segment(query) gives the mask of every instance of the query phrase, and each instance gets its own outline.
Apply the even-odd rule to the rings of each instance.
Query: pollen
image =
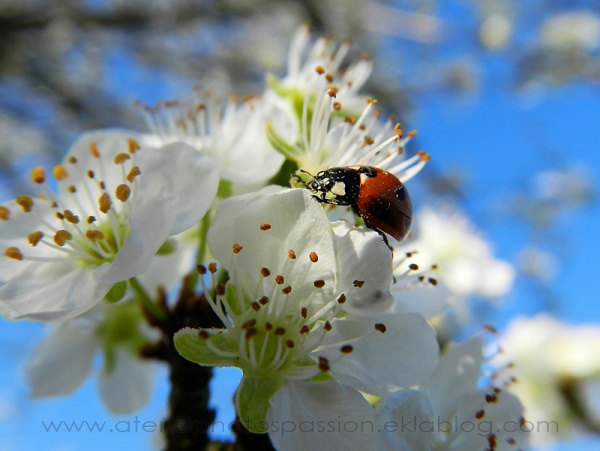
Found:
[[[205,330],[200,330],[198,334],[198,335],[201,339],[206,340],[210,338],[210,334]]]
[[[311,262],[316,263],[318,261],[318,257],[317,253],[313,251],[309,255],[309,259],[310,257]]]
[[[130,154],[134,154],[136,151],[140,150],[140,146],[136,139],[130,138],[129,138],[127,139],[128,145],[128,150]]]
[[[101,231],[97,230],[87,230],[85,234],[88,239],[93,242],[104,240],[104,235]]]
[[[234,244],[232,248],[234,253],[237,254],[243,249],[243,246],[240,245],[236,243],[237,244]]]
[[[76,164],[77,162],[77,161],[76,157],[72,156],[70,156],[67,161],[71,164]]]
[[[60,181],[68,177],[68,173],[65,167],[61,164],[57,165],[53,168],[53,175],[56,180]]]
[[[341,347],[340,351],[345,354],[348,354],[352,352],[353,351],[353,347],[350,345],[345,345]]]
[[[260,305],[265,305],[269,302],[269,298],[266,296],[262,296],[258,301]]]
[[[100,157],[100,156],[97,143],[96,142],[92,142],[91,144],[90,142],[90,152],[93,157],[99,159]]]
[[[92,215],[90,215],[86,220],[87,224],[91,224],[96,221],[96,218]]]
[[[354,287],[360,288],[364,286],[365,281],[355,280],[353,282]]]
[[[412,138],[416,137],[418,133],[417,130],[412,130],[408,132],[407,135],[408,136],[411,138]]]
[[[429,154],[424,151],[418,151],[417,153],[422,161],[430,161],[431,157]]]
[[[15,247],[10,247],[5,250],[5,256],[12,259],[22,261],[24,257],[19,249]]]
[[[324,325],[324,329],[327,331],[331,331],[332,330],[332,326],[330,322],[330,321],[327,320]]]
[[[387,329],[385,325],[381,323],[377,323],[376,325],[375,323],[375,329],[380,332],[383,333],[385,333]]]
[[[70,193],[75,193],[77,191],[75,186],[73,185],[71,185],[67,188]]]
[[[338,304],[343,304],[345,303],[347,299],[345,294],[342,293],[337,300]]]
[[[495,393],[493,394],[486,394],[485,399],[486,403],[490,404],[495,403],[498,401],[498,397]]]
[[[218,283],[215,288],[216,294],[220,296],[224,296],[226,292],[225,285],[222,283]]]
[[[197,267],[198,273],[202,275],[205,275],[207,273],[207,269],[204,265],[200,264]]]
[[[39,231],[35,231],[37,232],[30,233],[27,237],[29,242],[32,246],[37,246],[37,245],[41,240],[44,236],[43,232]]]
[[[19,205],[20,205],[24,212],[29,213],[27,212],[31,212],[33,205],[33,200],[30,196],[26,195],[19,195],[15,200],[15,202]]]
[[[314,281],[314,286],[317,288],[323,288],[325,285],[325,281],[323,280],[318,280]]]
[[[310,328],[306,325],[303,325],[300,330],[300,333],[301,335],[306,334],[310,332]]]
[[[33,169],[31,173],[31,177],[34,183],[39,184],[40,184],[44,183],[46,179],[46,175],[44,170],[42,166],[38,166]]]
[[[3,206],[0,205],[0,220],[1,220],[5,221],[9,219],[10,214],[10,210],[7,207]]]
[[[302,307],[301,311],[301,315],[305,320],[307,317],[307,315],[308,311],[306,307]]]
[[[475,413],[475,418],[480,420],[485,417],[485,410],[481,409]]]
[[[413,263],[409,265],[409,269],[415,271],[419,269],[419,266],[417,264]]]
[[[116,197],[122,202],[126,202],[131,194],[131,190],[129,186],[125,184],[121,184],[116,188],[115,193]]]
[[[211,262],[210,264],[209,262],[208,268],[209,272],[213,273],[212,274],[216,273],[217,269],[217,263],[213,262]]]
[[[290,349],[294,348],[294,341],[290,339],[286,341],[286,347]]]
[[[131,168],[131,169],[126,177],[126,178],[129,183],[133,183],[134,179],[141,174],[141,171],[139,167],[137,166],[135,166]]]
[[[292,287],[290,286],[288,286],[283,289],[282,288],[282,293],[286,295],[290,293],[292,291]]]
[[[255,311],[259,311],[261,309],[261,305],[257,302],[253,302],[252,304],[251,302],[251,308]]]
[[[103,193],[99,198],[98,200],[99,204],[99,209],[101,212],[106,214],[110,209],[112,203],[110,197],[107,193]]]
[[[296,259],[296,255],[295,251],[294,251],[290,249],[289,251],[288,249],[288,257],[293,260]]]
[[[320,75],[321,75],[325,73],[325,70],[323,66],[319,65],[318,64],[315,68],[316,73]]]
[[[269,269],[267,268],[261,268],[260,272],[262,276],[266,278],[266,277],[270,276],[271,273]]]
[[[276,283],[280,285],[284,283],[284,277],[281,275],[277,275],[275,278]]]
[[[115,164],[123,164],[123,163],[131,158],[129,154],[121,152],[116,155],[115,154],[114,160],[113,160]]]
[[[71,212],[70,210],[64,210],[63,213],[64,218],[70,223],[73,224],[78,224],[79,222],[79,217]]]
[[[95,178],[95,174],[93,170],[88,170],[87,173],[88,178],[93,179]]]
[[[333,103],[333,109],[336,111],[340,111],[342,108],[341,102],[337,101]]]
[[[72,239],[72,235],[67,230],[61,229],[56,232],[53,239],[56,244],[61,247],[65,245],[67,241],[73,240]]]
[[[275,335],[278,336],[282,336],[286,334],[285,328],[281,327],[277,327],[274,332]]]
[[[271,229],[271,225],[268,223],[262,223],[260,226],[260,230],[265,231]]]

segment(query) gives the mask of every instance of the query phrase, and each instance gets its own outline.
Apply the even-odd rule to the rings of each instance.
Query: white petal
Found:
[[[72,322],[62,325],[56,330],[39,345],[34,350],[27,365],[27,379],[32,398],[66,395],[70,394],[82,384],[91,372],[93,356],[98,348],[99,342],[92,327],[75,326]]]
[[[115,349],[115,363],[112,371],[108,374],[103,369],[100,379],[100,392],[104,403],[113,414],[127,414],[138,410],[146,404],[150,397],[153,388],[154,376],[154,370],[152,364],[139,358],[123,347],[120,347]]]
[[[349,342],[354,348],[350,354],[343,355],[332,367],[331,372],[343,382],[364,392],[383,396],[398,389],[416,385],[425,385],[429,380],[437,363],[438,349],[435,332],[422,316],[415,314],[389,315],[370,320],[342,320],[333,322],[333,328],[326,336],[326,345],[316,351],[319,356],[323,355],[331,360],[339,358],[341,346]],[[375,323],[385,324],[386,329],[385,333],[377,332],[373,333]],[[366,336],[359,340],[352,341],[361,336]]]
[[[441,357],[428,388],[439,415],[443,418],[448,418],[465,396],[477,390],[483,359],[483,340],[477,337],[455,345]]]
[[[213,256],[234,276],[237,285],[251,291],[250,296],[260,296],[275,289],[275,275],[284,275],[284,287],[289,285],[293,288],[286,298],[286,303],[291,306],[310,298],[312,304],[317,308],[337,297],[335,287],[337,263],[335,258],[331,226],[318,202],[311,198],[308,190],[302,189],[285,190],[274,193],[272,186],[255,193],[224,200],[218,210],[208,234],[208,243]],[[261,276],[261,268],[268,268],[271,274],[267,279]],[[314,284],[318,279],[325,282],[324,288],[316,289]],[[243,246],[241,252],[233,254],[234,243]],[[318,261],[312,262],[310,258],[311,251],[318,255]],[[295,252],[295,258],[290,258],[290,251]]]
[[[267,414],[267,425],[269,429],[269,436],[276,449],[289,451],[333,450],[337,449],[368,450],[374,449],[374,434],[375,426],[373,409],[364,397],[359,392],[333,380],[325,382],[288,382],[270,400],[270,408]]]
[[[0,287],[0,312],[9,319],[24,319],[44,321],[61,321],[75,317],[89,310],[99,303],[111,287],[111,285],[98,283],[93,276],[92,271],[75,266],[73,262],[59,263],[46,263],[30,262],[21,274]]]
[[[375,412],[378,429],[380,433],[378,437],[378,450],[395,451],[399,450],[406,451],[427,451],[432,449],[438,435],[435,411],[427,393],[409,389],[395,392],[383,398],[376,406]]]
[[[451,293],[443,282],[439,281],[436,286],[429,284],[422,286],[400,288],[399,286],[393,285],[391,290],[395,301],[391,312],[399,314],[412,312],[421,314],[426,318],[430,318],[441,313],[448,304],[451,297]]]
[[[337,259],[341,262],[338,286],[338,291],[346,295],[347,301],[343,306],[344,310],[354,314],[363,314],[372,315],[386,310],[391,307],[393,300],[389,292],[392,275],[391,264],[392,254],[378,233],[362,228],[353,227],[343,220],[332,224],[336,234],[335,241]]]

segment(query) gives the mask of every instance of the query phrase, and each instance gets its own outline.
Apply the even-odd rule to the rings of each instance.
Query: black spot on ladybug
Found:
[[[321,171],[305,185],[315,193],[314,197],[320,202],[328,204],[350,206],[355,214],[363,218],[366,226],[376,231],[382,236],[385,243],[389,246],[385,232],[401,242],[409,234],[412,217],[412,206],[408,192],[401,181],[394,175],[379,168],[368,166],[351,166],[349,167],[336,167]]]

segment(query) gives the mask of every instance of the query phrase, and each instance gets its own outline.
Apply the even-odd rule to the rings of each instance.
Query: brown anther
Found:
[[[510,437],[509,436],[506,440],[506,441],[509,445],[514,446],[516,445],[516,440],[514,438]]]
[[[60,181],[61,180],[65,179],[68,175],[68,173],[65,167],[61,164],[57,165],[53,168],[53,175],[55,179]]]
[[[267,268],[261,268],[260,272],[263,277],[267,277],[270,276],[271,273],[269,269]]]
[[[334,80],[334,78],[332,74],[330,73],[326,73],[325,75],[325,79],[330,83]]]
[[[249,329],[246,331],[245,338],[249,340],[250,339],[254,337],[254,336],[258,334],[258,331],[255,329]]]
[[[90,142],[90,150],[89,148],[91,155],[95,158],[100,158],[100,156],[97,143],[96,142],[92,142],[91,144]]]
[[[75,186],[73,185],[69,185],[71,186],[68,186],[67,190],[72,194],[77,192],[77,190]]]
[[[138,142],[133,138],[129,138],[127,139],[128,145],[128,150],[130,154],[134,154],[136,151],[140,149],[140,146]]]
[[[133,183],[134,179],[141,174],[141,171],[139,167],[137,166],[133,166],[135,167],[132,167],[126,177],[126,178],[129,183]]]
[[[289,251],[288,249],[288,258],[293,259],[291,260],[296,259],[296,255],[295,250],[294,252],[291,248]]]
[[[196,266],[199,274],[204,275],[207,273],[207,269],[204,265],[200,264]]]
[[[367,135],[364,136],[364,141],[366,145],[371,145],[375,142],[373,138]]]
[[[41,184],[45,182],[46,178],[44,167],[38,166],[34,168],[33,169],[31,173],[31,177],[34,183],[39,184]]]
[[[294,341],[290,339],[288,339],[285,344],[286,344],[286,347],[290,349],[294,348]]]
[[[115,164],[121,164],[130,159],[131,158],[129,154],[121,152],[116,155],[115,154],[114,160],[113,160]]]
[[[59,246],[63,246],[67,243],[66,242],[72,239],[72,234],[67,231],[63,229],[61,229],[56,232],[54,236],[54,242]]]
[[[93,179],[95,178],[95,174],[93,170],[88,170],[87,173],[88,178]]]
[[[485,414],[485,410],[481,409],[482,410],[478,410],[475,414],[475,418],[480,420],[480,419],[484,418]]]
[[[65,220],[65,218],[64,214],[60,212],[56,212],[56,216],[60,221]]]
[[[260,226],[260,230],[265,231],[271,229],[271,225],[268,223],[262,223]]]
[[[496,394],[495,393],[493,394],[486,394],[485,399],[486,403],[490,404],[495,403],[498,401],[498,398]]]
[[[437,286],[438,282],[437,279],[433,278],[429,277],[431,278],[428,278],[428,281],[431,285],[436,286]]]
[[[385,333],[387,329],[385,325],[381,323],[377,323],[376,325],[375,323],[375,329],[380,332],[383,333]]]
[[[281,336],[285,335],[286,332],[284,328],[282,327],[277,327],[274,332],[275,335],[277,336]]]
[[[110,209],[112,204],[110,197],[107,193],[103,193],[99,198],[98,201],[99,205],[99,209],[101,212],[106,214]]]
[[[419,266],[417,264],[413,263],[412,262],[409,266],[409,269],[413,271],[415,271],[419,269]]]
[[[98,185],[101,190],[105,190],[106,189],[106,185],[105,185],[104,181],[100,181],[98,184]]]
[[[255,302],[251,303],[251,308],[255,311],[259,311],[261,308],[260,304],[258,302]]]
[[[77,158],[73,156],[69,156],[71,157],[68,157],[67,161],[71,164],[76,164],[77,162]]]
[[[345,354],[348,354],[352,352],[353,350],[353,346],[349,345],[345,345],[341,347],[340,351]]]
[[[217,272],[217,263],[215,262],[211,262],[210,264],[209,262],[208,268],[209,272],[211,272],[213,274]]]
[[[34,202],[33,204],[33,199],[28,195],[20,195],[16,197],[15,202],[19,205],[20,205],[23,211],[27,213],[31,212]]]
[[[205,330],[201,329],[198,333],[198,335],[201,339],[206,340],[210,338],[210,334]]]
[[[488,443],[491,450],[495,450],[497,446],[497,438],[495,434],[491,434],[488,438]]]
[[[303,325],[300,330],[300,334],[302,335],[310,332],[310,328],[307,325]]]
[[[438,269],[438,265],[437,264],[433,264],[431,267],[431,270],[436,270]]]
[[[284,277],[281,275],[277,275],[275,278],[276,283],[280,285],[284,283]]]
[[[94,216],[90,215],[86,220],[87,224],[91,224],[96,221],[96,218]]]
[[[329,362],[326,358],[322,357],[319,357],[318,362],[318,366],[321,371],[326,372],[330,370]]]
[[[307,317],[307,315],[308,311],[306,307],[302,307],[301,310],[301,316],[306,319]]]
[[[283,294],[287,295],[288,294],[292,291],[292,287],[290,286],[288,286],[286,287],[281,290]]]
[[[7,207],[3,206],[0,205],[0,220],[1,220],[5,221],[9,219],[10,214],[10,210]]]
[[[344,122],[350,124],[350,125],[354,125],[356,121],[354,118],[348,116],[344,118]]]
[[[418,133],[417,130],[412,130],[408,132],[407,135],[412,138],[416,137]]]
[[[122,202],[126,202],[128,199],[131,193],[131,189],[128,185],[124,184],[120,184],[116,189],[115,192],[115,196]]]
[[[323,280],[317,280],[313,282],[315,283],[314,284],[315,288],[323,288],[325,285],[325,281]]]
[[[485,330],[493,334],[498,334],[498,332],[497,328],[490,324],[484,324],[483,327]]]
[[[87,230],[85,234],[88,239],[93,242],[104,239],[104,235],[101,231],[97,230]]]
[[[330,322],[328,321],[326,321],[324,325],[324,329],[327,331],[328,331],[332,330],[332,326]]]
[[[69,223],[74,224],[78,224],[79,222],[79,216],[74,214],[69,210],[64,210],[63,213],[64,217]]]
[[[333,109],[336,111],[340,111],[342,107],[341,103],[338,101],[337,101],[333,103]]]
[[[273,329],[273,325],[269,322],[266,322],[265,325],[265,330],[268,332],[272,330]]]
[[[315,68],[316,73],[320,75],[321,75],[325,73],[325,70],[323,66],[319,65],[318,64]]]
[[[243,246],[239,245],[237,243],[232,246],[233,250],[234,253],[237,254],[243,249]]]
[[[262,296],[258,301],[261,305],[265,305],[269,302],[269,298],[266,296]]]
[[[365,282],[364,281],[354,280],[353,283],[354,287],[355,287],[359,288],[363,286]]]
[[[20,250],[16,247],[10,247],[5,250],[5,256],[12,259],[20,261],[22,261],[24,258]]]
[[[226,292],[226,289],[224,284],[220,282],[218,282],[215,288],[216,294],[220,296],[224,296]]]
[[[394,133],[398,138],[402,138],[404,134],[400,123],[397,123],[394,128]]]
[[[318,261],[318,257],[317,253],[313,251],[314,252],[310,252],[309,257],[311,261],[311,262],[316,263]]]
[[[417,153],[420,157],[421,161],[425,161],[426,162],[431,160],[431,156],[427,153],[423,151],[418,151]]]
[[[337,300],[338,304],[343,304],[345,303],[347,299],[345,294],[342,293]]]
[[[333,88],[329,88],[331,89],[328,89],[327,94],[328,95],[332,98],[335,98],[337,93],[337,90]]]
[[[30,233],[27,237],[29,242],[32,246],[37,246],[37,245],[41,240],[44,236],[43,232],[39,231],[35,231],[37,232]]]

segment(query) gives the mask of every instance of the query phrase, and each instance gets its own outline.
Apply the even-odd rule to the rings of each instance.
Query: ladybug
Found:
[[[383,237],[383,241],[390,247],[384,232],[400,241],[405,239],[410,229],[412,217],[412,206],[408,192],[404,185],[395,175],[379,168],[370,166],[350,166],[346,167],[334,167],[320,172],[306,183],[307,187],[316,193],[314,196],[319,202],[334,205],[349,205],[355,214],[363,218],[366,226],[376,231]]]

